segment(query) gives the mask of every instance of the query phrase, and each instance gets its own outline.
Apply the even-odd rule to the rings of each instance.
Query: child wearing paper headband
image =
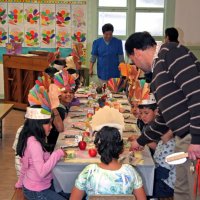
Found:
[[[61,149],[52,152],[51,146],[47,144],[46,139],[52,127],[51,124],[51,114],[50,103],[54,108],[59,100],[54,100],[51,104],[46,90],[36,84],[30,91],[28,99],[31,106],[27,108],[25,117],[26,119],[23,127],[20,133],[18,142],[17,147],[17,153],[21,158],[21,167],[19,179],[15,185],[16,188],[22,188],[24,194],[27,199],[32,199],[39,200],[37,199],[59,200],[63,200],[65,199],[54,191],[51,184],[52,180],[52,175],[51,171],[59,160],[65,155],[65,152]]]
[[[75,183],[75,186],[72,191],[71,195],[70,200],[81,200],[87,193],[87,197],[93,195],[102,194],[106,195],[123,194],[131,195],[134,194],[137,200],[146,200],[146,196],[143,187],[142,180],[140,176],[137,172],[131,165],[127,164],[121,164],[118,160],[120,155],[123,151],[124,147],[123,140],[121,136],[123,127],[123,115],[116,109],[105,106],[104,108],[97,111],[92,120],[92,126],[93,130],[96,130],[96,134],[94,143],[99,154],[101,162],[98,164],[92,164],[87,166],[79,175]],[[103,113],[109,117],[106,119],[101,116]]]

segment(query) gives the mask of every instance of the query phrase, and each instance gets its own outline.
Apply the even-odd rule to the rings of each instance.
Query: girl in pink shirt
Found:
[[[26,114],[26,120],[23,128],[20,134],[19,139],[17,146],[17,153],[21,158],[21,167],[20,176],[15,186],[17,188],[22,188],[25,196],[29,200],[64,200],[65,198],[56,193],[52,188],[51,184],[52,178],[52,170],[58,161],[63,157],[65,153],[62,149],[55,150],[50,154],[51,150],[46,141],[46,139],[49,134],[52,127],[51,122],[51,115],[43,114],[41,112],[41,108],[29,107],[28,106]]]

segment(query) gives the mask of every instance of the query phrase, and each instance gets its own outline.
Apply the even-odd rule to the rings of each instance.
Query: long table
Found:
[[[76,179],[79,174],[88,164],[95,163],[99,163],[99,158],[91,158],[87,155],[87,151],[79,152],[77,158],[67,160],[67,159],[58,162],[53,171],[54,179],[54,187],[57,192],[63,191],[66,193],[70,193],[72,188],[74,185]],[[147,195],[152,195],[153,190],[154,174],[155,165],[153,161],[148,147],[145,147],[140,156],[143,159],[136,159],[134,162],[135,167],[141,176],[143,180],[145,191]],[[67,144],[67,139],[65,139],[65,135],[75,132],[78,134],[82,131],[78,130],[74,130],[72,127],[72,123],[82,123],[79,121],[84,121],[85,117],[84,116],[87,112],[87,107],[84,106],[87,100],[85,99],[81,99],[82,107],[81,106],[82,111],[80,110],[76,113],[74,109],[71,113],[70,111],[64,122],[65,126],[65,131],[62,133],[60,133],[56,146],[56,148],[60,148],[62,146]],[[126,109],[131,106],[128,105],[128,100],[124,94],[123,98],[117,100],[125,105]],[[123,137],[128,137],[129,132],[124,132]],[[79,115],[78,119],[74,118],[75,115]]]

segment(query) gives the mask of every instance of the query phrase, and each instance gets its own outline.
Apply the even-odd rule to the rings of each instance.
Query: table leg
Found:
[[[2,128],[3,130],[2,125],[2,120],[0,120],[0,140],[2,137],[2,130],[3,132]]]

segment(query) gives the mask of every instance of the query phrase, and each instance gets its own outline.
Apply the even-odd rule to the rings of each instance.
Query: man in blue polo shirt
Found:
[[[119,64],[119,63],[124,62],[124,58],[122,46],[122,41],[114,37],[113,38],[113,33],[114,29],[112,24],[105,24],[102,28],[103,36],[102,38],[96,39],[93,43],[92,50],[91,54],[92,54],[90,61],[90,72],[89,70],[90,75],[93,75],[93,66],[97,59],[97,74],[99,79],[103,82],[105,82],[111,78],[116,78],[120,77],[120,72],[118,68]]]

